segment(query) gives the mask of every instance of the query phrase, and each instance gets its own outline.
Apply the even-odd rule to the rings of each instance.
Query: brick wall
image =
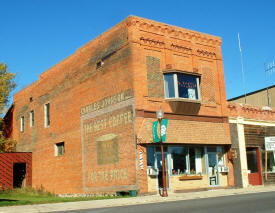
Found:
[[[33,187],[42,187],[49,191],[56,193],[98,193],[96,189],[92,190],[84,189],[85,178],[88,174],[85,173],[84,166],[89,162],[97,163],[96,150],[90,150],[96,143],[87,150],[86,142],[84,148],[87,152],[84,159],[82,153],[83,152],[81,121],[81,109],[108,97],[113,99],[107,99],[107,104],[111,105],[108,100],[114,101],[114,97],[124,91],[127,91],[132,88],[132,72],[129,66],[131,55],[131,51],[128,40],[128,34],[126,23],[122,22],[79,49],[71,56],[62,61],[45,72],[41,74],[39,80],[21,91],[14,95],[14,137],[18,142],[17,151],[28,151],[33,152]],[[134,146],[133,121],[130,127],[121,125],[115,130],[111,129],[102,132],[102,135],[107,134],[119,134],[119,161],[122,164],[113,163],[112,167],[114,172],[119,172],[123,174],[125,167],[125,155],[120,155],[124,149],[128,150],[127,145],[132,147],[128,149],[134,152],[133,148]],[[45,128],[44,123],[44,104],[50,103],[50,126]],[[65,154],[61,156],[55,156],[55,143],[64,142],[65,146]],[[131,170],[128,175],[130,181],[124,181],[129,185],[136,185],[135,170]],[[32,109],[34,111],[35,119],[35,125],[30,128],[29,121],[29,114]],[[25,117],[25,131],[20,133],[19,129],[21,116]],[[103,187],[109,184],[99,182],[96,184]],[[120,139],[124,134],[127,136],[124,140]],[[103,61],[102,66],[98,66],[99,61]],[[135,165],[132,153],[131,162]],[[130,133],[132,134],[131,138],[128,137]],[[127,128],[132,130],[127,132]],[[85,159],[90,156],[89,160]],[[100,179],[101,172],[98,177]],[[100,137],[98,134],[96,138]]]
[[[230,117],[241,117],[249,119],[262,120],[271,121],[275,121],[275,112],[274,108],[273,108],[266,110],[264,109],[266,108],[251,105],[247,104],[242,104],[229,102],[227,105]]]

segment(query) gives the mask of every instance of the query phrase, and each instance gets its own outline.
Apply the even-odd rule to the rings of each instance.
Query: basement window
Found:
[[[58,142],[60,143],[56,143],[55,146],[55,156],[63,156],[65,152],[65,146],[64,142]]]
[[[24,116],[21,116],[20,121],[20,132],[24,132]]]

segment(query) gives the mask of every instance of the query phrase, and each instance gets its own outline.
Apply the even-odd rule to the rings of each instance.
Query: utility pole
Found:
[[[271,75],[274,71],[275,73],[275,65],[274,60],[273,62],[268,64],[267,66],[265,62],[264,66],[266,77],[266,82],[267,98],[267,103],[270,108],[271,106],[271,98],[269,89],[268,80],[268,76],[269,72]]]

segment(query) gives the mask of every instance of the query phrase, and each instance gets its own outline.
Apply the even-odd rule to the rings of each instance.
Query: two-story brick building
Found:
[[[152,142],[152,122],[156,120],[155,112],[161,108],[165,113],[164,117],[168,119],[167,135],[164,149],[166,161],[168,191],[177,191],[213,187],[217,186],[226,187],[234,184],[232,164],[227,155],[231,145],[227,110],[221,46],[221,38],[133,16],[129,17],[79,49],[72,55],[40,75],[40,79],[14,95],[12,131],[11,136],[18,141],[17,152],[32,152],[32,187],[42,187],[54,193],[112,193],[118,191],[137,190],[141,193],[156,193],[161,185],[161,165],[159,144]]]

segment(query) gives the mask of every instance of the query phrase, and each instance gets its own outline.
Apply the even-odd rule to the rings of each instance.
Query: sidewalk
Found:
[[[232,189],[215,189],[207,191],[196,192],[180,193],[169,193],[168,197],[164,198],[158,195],[143,196],[127,198],[116,199],[104,200],[95,200],[89,201],[71,202],[51,204],[29,205],[20,206],[4,207],[0,207],[0,213],[13,213],[22,212],[27,213],[44,212],[48,212],[65,211],[72,210],[87,209],[109,207],[131,205],[146,204],[151,203],[164,202],[184,200],[205,198],[234,195],[265,192],[275,191],[275,185],[268,186],[254,186],[246,188]]]

